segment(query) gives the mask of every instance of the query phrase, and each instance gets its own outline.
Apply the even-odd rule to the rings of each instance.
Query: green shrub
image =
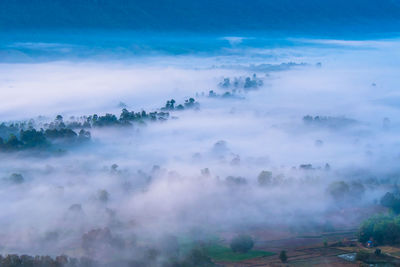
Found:
[[[364,221],[361,225],[358,232],[358,238],[360,242],[364,243],[372,239],[376,243],[380,245],[386,245],[384,244],[392,245],[400,243],[400,216],[386,215],[376,215]]]
[[[282,250],[284,251],[281,251],[279,255],[279,259],[284,263],[286,262],[288,258],[286,252],[287,251]]]

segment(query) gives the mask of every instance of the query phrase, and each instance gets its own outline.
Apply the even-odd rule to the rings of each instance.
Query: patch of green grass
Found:
[[[216,245],[211,245],[207,247],[206,248],[206,252],[209,257],[216,261],[236,262],[239,261],[256,258],[259,257],[263,257],[275,255],[275,253],[266,251],[254,250],[250,250],[249,252],[245,253],[237,253],[233,252],[230,248],[223,246],[215,244]]]

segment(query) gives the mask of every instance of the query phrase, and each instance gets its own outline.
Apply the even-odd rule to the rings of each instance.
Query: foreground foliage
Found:
[[[371,240],[376,244],[381,245],[394,245],[400,243],[400,216],[388,215],[375,215],[362,223],[358,232],[358,238],[360,242],[364,243]]]

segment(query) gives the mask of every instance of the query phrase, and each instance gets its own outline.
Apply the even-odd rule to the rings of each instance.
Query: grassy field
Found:
[[[234,252],[228,247],[223,246],[215,244],[210,246],[206,248],[206,251],[209,257],[216,261],[234,262],[261,257],[271,256],[275,254],[276,253],[266,251],[254,250],[252,250],[246,253],[236,253]]]

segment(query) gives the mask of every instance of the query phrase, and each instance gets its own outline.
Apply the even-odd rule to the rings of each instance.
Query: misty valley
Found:
[[[0,266],[127,266],[361,266],[400,266],[400,146],[399,41],[395,39],[355,41],[330,39],[203,36],[198,49],[184,38],[172,40],[162,36],[147,43],[123,33],[110,37],[110,44],[99,38],[99,32],[90,37],[97,45],[88,42],[83,34],[60,38],[47,33],[45,40],[13,40],[5,38],[0,43],[0,100]]]

